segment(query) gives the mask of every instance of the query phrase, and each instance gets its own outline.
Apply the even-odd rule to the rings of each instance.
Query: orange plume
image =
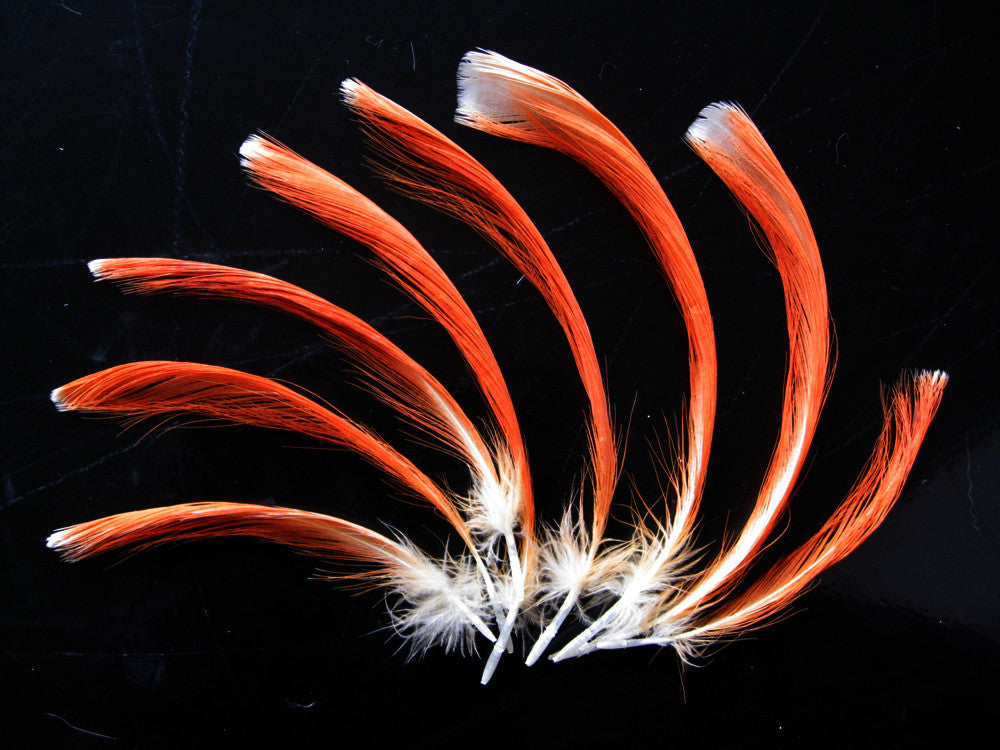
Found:
[[[291,547],[308,556],[330,563],[345,561],[374,566],[361,575],[375,577],[390,573],[399,565],[413,564],[412,554],[408,548],[378,533],[339,518],[296,509],[227,502],[202,502],[175,505],[122,513],[60,529],[49,537],[48,546],[59,551],[65,560],[74,563],[94,556],[125,550],[142,551],[163,544],[223,536],[248,536]]]
[[[779,271],[784,289],[789,345],[789,352],[779,436],[753,511],[737,538],[704,572],[691,589],[669,608],[669,616],[680,617],[705,603],[714,593],[734,583],[764,543],[790,497],[812,441],[832,375],[831,342],[826,284],[819,252],[809,219],[798,195],[766,141],[743,110],[733,105],[715,104],[706,108],[687,132],[687,141],[700,157],[714,170],[756,221],[766,239],[769,257]]]
[[[69,563],[118,550],[140,551],[168,543],[231,536],[247,536],[283,545],[328,564],[355,563],[364,567],[350,574],[335,574],[334,578],[366,581],[388,587],[403,600],[393,612],[397,633],[412,639],[415,650],[421,650],[433,644],[445,646],[445,650],[465,650],[472,640],[470,625],[490,640],[496,639],[482,619],[483,609],[475,574],[471,568],[434,562],[412,545],[395,541],[364,527],[339,518],[296,509],[224,502],[203,502],[177,505],[123,513],[57,530],[46,540],[49,547],[58,550]]]

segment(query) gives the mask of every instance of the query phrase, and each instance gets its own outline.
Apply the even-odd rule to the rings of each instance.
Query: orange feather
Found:
[[[409,543],[397,542],[371,530],[342,519],[297,509],[224,502],[203,502],[176,505],[122,513],[58,530],[48,537],[48,547],[58,550],[69,563],[119,550],[141,551],[164,544],[229,536],[247,536],[287,546],[303,554],[339,568],[344,563],[360,564],[361,568],[353,573],[323,574],[341,580],[350,579],[388,587],[402,599],[393,612],[396,630],[411,640],[416,651],[433,644],[463,651],[472,641],[471,625],[491,641],[495,638],[481,618],[477,584],[471,571],[458,566],[433,562]]]
[[[812,441],[832,375],[831,342],[826,284],[818,247],[806,212],[798,195],[768,144],[743,110],[735,106],[715,104],[705,109],[688,131],[687,142],[725,183],[759,226],[766,241],[769,256],[779,272],[784,289],[789,349],[779,436],[753,510],[737,538],[702,574],[692,588],[670,607],[669,616],[680,617],[704,604],[708,599],[736,581],[761,548],[789,499]]]

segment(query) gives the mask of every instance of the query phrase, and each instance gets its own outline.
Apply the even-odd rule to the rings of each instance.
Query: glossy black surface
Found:
[[[997,158],[995,135],[995,38],[984,12],[929,1],[904,12],[812,3],[733,9],[730,3],[650,3],[647,9],[568,3],[105,3],[8,2],[0,29],[0,275],[3,429],[0,451],[0,640],[3,729],[8,747],[176,746],[210,744],[473,746],[910,746],[970,736],[998,707],[1000,542]],[[306,287],[364,316],[434,371],[476,415],[483,410],[447,338],[370,267],[357,247],[246,184],[235,153],[248,133],[263,129],[358,187],[407,225],[451,273],[495,345],[528,437],[541,512],[553,518],[580,476],[582,396],[564,342],[536,292],[471,231],[387,191],[367,171],[360,136],[334,93],[343,77],[356,76],[444,130],[496,172],[547,235],[588,315],[621,427],[629,426],[626,469],[642,496],[654,499],[657,481],[646,446],[677,412],[686,383],[684,328],[643,242],[628,216],[588,173],[556,154],[491,138],[452,124],[455,68],[463,52],[481,45],[563,77],[630,136],[674,201],[700,260],[716,323],[720,363],[719,417],[702,525],[706,544],[740,522],[750,506],[777,429],[785,346],[781,287],[731,197],[680,140],[700,108],[715,100],[736,100],[750,110],[799,190],[821,245],[839,342],[838,372],[785,533],[771,553],[789,549],[819,526],[860,471],[880,424],[879,388],[906,368],[945,369],[953,380],[902,498],[880,531],[801,599],[793,615],[683,671],[671,653],[636,650],[529,668],[508,657],[487,689],[478,686],[480,660],[436,654],[408,662],[377,594],[354,596],[310,578],[311,563],[281,549],[238,539],[166,549],[120,561],[64,565],[43,543],[54,528],[129,509],[204,499],[287,504],[400,527],[433,549],[447,529],[427,511],[393,501],[375,473],[352,456],[320,450],[304,439],[243,428],[155,431],[55,412],[48,391],[96,369],[139,359],[188,359],[236,367],[301,384],[405,446],[406,433],[346,376],[337,357],[309,327],[268,312],[206,300],[132,297],[91,281],[84,261],[115,255],[165,255],[220,262],[270,273]],[[461,486],[461,469],[426,447],[406,448],[431,475]],[[627,519],[625,482],[617,518]]]

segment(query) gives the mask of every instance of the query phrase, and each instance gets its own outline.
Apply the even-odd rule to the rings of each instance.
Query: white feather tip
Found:
[[[349,106],[353,106],[357,100],[360,89],[364,87],[364,84],[356,78],[347,78],[342,81],[339,88],[339,92],[342,102]]]
[[[63,388],[62,386],[51,391],[50,395],[50,399],[58,411],[62,412],[71,410],[72,407],[64,400],[62,392]]]
[[[88,270],[96,280],[103,280],[106,276],[105,270],[109,260],[107,259],[96,259],[87,263]]]
[[[917,378],[921,381],[927,382],[930,385],[944,385],[948,383],[950,377],[946,372],[939,370],[929,371],[931,370],[922,370],[917,374]]]
[[[458,101],[455,120],[466,125],[477,116],[501,120],[518,115],[517,107],[513,104],[510,94],[510,87],[523,68],[530,70],[512,60],[494,52],[479,49],[467,52],[460,62],[457,73]]]
[[[729,120],[734,114],[742,113],[742,109],[736,104],[729,102],[716,102],[705,107],[688,129],[685,138],[689,143],[718,144],[726,138],[731,132]]]
[[[259,159],[265,156],[268,149],[268,144],[266,139],[259,135],[255,134],[248,137],[240,147],[239,152],[241,159],[241,166],[246,167],[255,160]]]
[[[48,549],[60,550],[67,544],[68,538],[68,529],[60,529],[49,535],[46,540],[46,545]]]

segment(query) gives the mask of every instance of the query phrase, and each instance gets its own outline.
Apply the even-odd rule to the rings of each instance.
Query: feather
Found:
[[[671,523],[656,527],[664,532],[650,536],[649,529],[636,529],[634,548],[643,550],[643,560],[622,575],[641,576],[622,585],[643,600],[673,574],[688,553],[707,468],[715,417],[717,372],[713,325],[704,285],[690,245],[674,209],[638,152],[623,134],[587,100],[563,82],[554,77],[491,52],[475,51],[465,54],[458,71],[459,94],[456,121],[488,133],[554,149],[580,162],[604,183],[634,217],[647,238],[656,259],[675,296],[688,330],[690,398],[684,409],[685,425],[676,456],[679,467],[672,478],[678,489]],[[610,497],[597,497],[591,541],[591,558],[596,560],[610,507]],[[562,608],[535,646],[528,661],[536,660],[570,611]],[[583,585],[568,593],[571,599],[580,595]],[[591,634],[603,626],[600,620],[593,624]],[[625,600],[619,609],[630,605]]]
[[[670,532],[675,540],[686,539],[692,528],[705,477],[714,424],[717,372],[713,326],[704,285],[689,242],[674,209],[638,152],[623,134],[587,100],[561,80],[492,52],[469,51],[459,65],[457,122],[491,134],[557,150],[579,162],[603,182],[632,215],[645,234],[656,259],[675,296],[688,332],[690,396],[686,411],[680,490]],[[599,508],[594,530],[602,534],[607,508]]]
[[[618,454],[604,380],[586,319],[563,271],[539,231],[515,199],[491,173],[463,149],[414,114],[353,78],[342,83],[341,95],[360,120],[377,153],[389,162],[377,171],[399,190],[467,223],[495,246],[541,294],[564,331],[588,399],[589,472],[593,486],[594,503],[602,526],[615,491],[619,469]]]
[[[697,644],[707,638],[731,637],[761,624],[787,606],[822,572],[848,555],[870,536],[881,524],[899,497],[928,428],[940,404],[949,377],[939,370],[903,374],[883,404],[885,415],[884,424],[867,466],[845,499],[824,526],[808,541],[769,570],[747,591],[729,600],[708,618],[699,618],[695,627],[673,638],[679,644]]]
[[[831,337],[825,277],[815,237],[800,198],[762,135],[742,109],[730,104],[714,104],[704,109],[686,135],[688,143],[726,184],[764,233],[768,255],[780,273],[784,291],[789,348],[779,437],[751,515],[730,548],[716,559],[688,592],[670,607],[669,614],[676,617],[689,613],[735,581],[762,546],[787,503],[807,455],[832,377]]]
[[[395,541],[364,527],[339,518],[296,509],[224,502],[199,502],[127,512],[63,528],[49,536],[46,546],[59,552],[70,563],[120,550],[140,551],[168,543],[229,536],[246,536],[280,544],[327,564],[353,563],[362,566],[358,572],[331,577],[385,586],[401,601],[392,610],[397,632],[409,640],[415,650],[421,651],[433,644],[443,645],[447,651],[469,649],[476,629],[491,641],[495,638],[483,620],[485,609],[473,566],[446,561],[443,565],[427,557],[407,540]]]

